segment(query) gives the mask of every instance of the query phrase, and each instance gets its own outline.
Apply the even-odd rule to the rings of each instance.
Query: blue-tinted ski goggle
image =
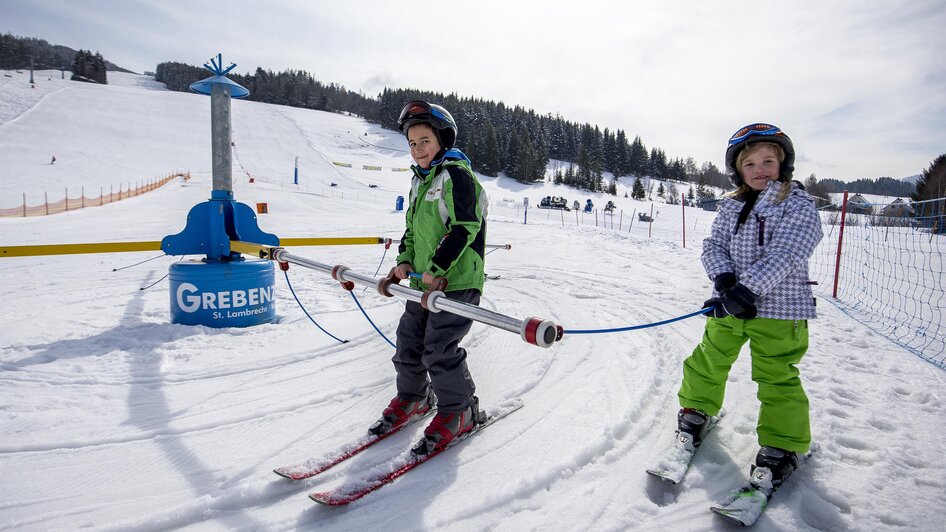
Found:
[[[748,125],[740,129],[732,135],[728,142],[729,146],[733,146],[743,141],[749,137],[754,135],[767,136],[780,136],[784,134],[778,127],[770,124],[762,123],[753,123],[755,124]]]

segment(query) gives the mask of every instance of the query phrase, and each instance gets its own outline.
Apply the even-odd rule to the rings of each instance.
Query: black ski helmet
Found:
[[[726,151],[726,167],[734,186],[740,187],[743,183],[736,167],[736,163],[739,152],[750,144],[758,142],[769,142],[779,145],[785,153],[785,157],[780,166],[779,181],[787,182],[791,180],[794,169],[795,153],[791,139],[781,130],[776,126],[765,123],[754,123],[741,128],[733,134],[728,143],[728,147]]]
[[[456,123],[450,113],[442,106],[418,100],[414,100],[405,105],[400,114],[398,121],[398,128],[406,137],[410,127],[419,123],[429,124],[435,131],[443,149],[448,150],[454,147],[458,131]]]

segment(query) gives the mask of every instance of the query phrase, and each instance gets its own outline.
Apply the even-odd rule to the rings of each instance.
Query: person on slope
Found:
[[[446,298],[478,306],[483,291],[487,197],[472,170],[469,157],[454,147],[458,130],[453,117],[441,106],[423,101],[411,101],[402,109],[397,126],[407,138],[411,154],[415,162],[406,217],[406,230],[401,240],[396,266],[388,275],[388,281],[407,280],[412,272],[423,272],[422,279],[410,278],[411,287],[424,291],[442,278],[447,280]],[[482,421],[474,383],[466,363],[467,351],[458,344],[471,329],[472,320],[446,312],[431,312],[414,302],[407,302],[396,332],[397,343],[393,361],[397,375],[397,395],[384,410],[380,419],[369,429],[371,433],[380,435],[416,416],[426,412],[436,404],[437,413],[424,432],[424,436],[412,449],[415,454],[427,454],[441,448]]]
[[[791,139],[777,127],[758,122],[740,129],[729,140],[725,161],[735,189],[722,199],[709,237],[703,241],[702,261],[707,275],[714,285],[713,296],[703,306],[711,308],[702,341],[683,364],[683,381],[679,391],[678,435],[689,435],[695,450],[706,431],[708,417],[717,415],[722,406],[728,373],[745,343],[749,342],[753,380],[758,384],[757,396],[761,404],[756,427],[760,448],[750,472],[754,483],[769,481],[778,487],[797,467],[797,453],[805,453],[810,446],[809,404],[796,367],[808,349],[808,320],[817,317],[808,272],[808,260],[824,234],[813,200],[800,184],[792,181],[795,153]]]

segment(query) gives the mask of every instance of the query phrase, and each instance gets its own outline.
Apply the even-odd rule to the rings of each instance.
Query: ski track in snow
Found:
[[[294,265],[288,272],[295,293],[320,325],[349,343],[338,344],[311,324],[292,298],[282,272],[276,271],[277,322],[241,330],[169,325],[167,280],[159,281],[176,258],[167,257],[113,272],[156,255],[155,252],[0,259],[7,288],[0,345],[0,530],[293,530],[730,530],[707,509],[743,481],[757,449],[755,392],[746,351],[734,366],[727,386],[726,417],[707,439],[681,486],[668,486],[643,473],[673,436],[682,363],[702,336],[703,319],[694,318],[655,328],[612,334],[569,334],[549,350],[527,345],[516,334],[476,324],[462,344],[484,408],[520,396],[526,406],[491,428],[346,509],[315,506],[304,495],[356,480],[405,451],[423,431],[421,422],[314,478],[296,483],[275,476],[270,469],[327,452],[363,433],[395,393],[391,347],[374,331],[345,292],[327,276]],[[800,367],[811,404],[813,434],[821,450],[778,492],[755,530],[933,530],[945,519],[946,476],[943,399],[944,372],[897,347],[820,299],[819,318],[811,322],[811,349]],[[102,186],[188,168],[193,178],[123,202],[46,217],[0,220],[3,245],[158,239],[181,231],[189,208],[209,197],[209,98],[139,88],[147,79],[109,74],[116,86],[96,87],[55,80],[23,95],[22,77],[0,78],[0,176],[0,201],[33,186]],[[548,318],[570,330],[608,328],[656,322],[696,310],[711,291],[699,261],[699,247],[601,228],[555,224],[548,214],[524,224],[499,212],[490,216],[488,242],[514,244],[487,257],[488,280],[481,306],[510,316]],[[405,152],[389,149],[403,139],[356,118],[249,102],[234,102],[234,195],[244,203],[269,202],[271,213],[258,217],[262,229],[282,236],[401,236],[404,214],[392,210],[394,197],[407,194],[408,174],[389,170],[410,165]],[[298,255],[372,275],[383,255],[380,246],[293,248]],[[393,341],[402,303],[359,288],[354,292],[378,327]],[[493,198],[586,194],[549,184],[530,190],[502,178],[482,179]],[[90,129],[53,118],[78,105],[102,121]],[[686,217],[707,228],[713,215],[693,209]],[[296,155],[300,162],[300,186],[289,185]],[[390,249],[381,265],[381,276],[394,264],[396,249]],[[623,208],[642,210],[650,205],[622,199]],[[41,166],[53,149],[57,164]],[[361,164],[382,166],[381,172],[360,169]]]

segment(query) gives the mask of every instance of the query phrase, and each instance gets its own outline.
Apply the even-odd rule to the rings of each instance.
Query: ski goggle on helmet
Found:
[[[406,103],[400,114],[398,121],[398,130],[406,136],[410,127],[419,123],[428,124],[434,129],[444,150],[453,149],[458,131],[456,123],[450,113],[442,106],[418,100]]]
[[[733,184],[738,187],[743,184],[736,167],[736,163],[739,153],[749,145],[758,142],[769,142],[779,145],[786,155],[780,166],[779,181],[787,181],[791,180],[794,169],[795,153],[791,139],[778,127],[767,123],[754,123],[741,128],[734,133],[729,140],[726,152],[726,166]]]

